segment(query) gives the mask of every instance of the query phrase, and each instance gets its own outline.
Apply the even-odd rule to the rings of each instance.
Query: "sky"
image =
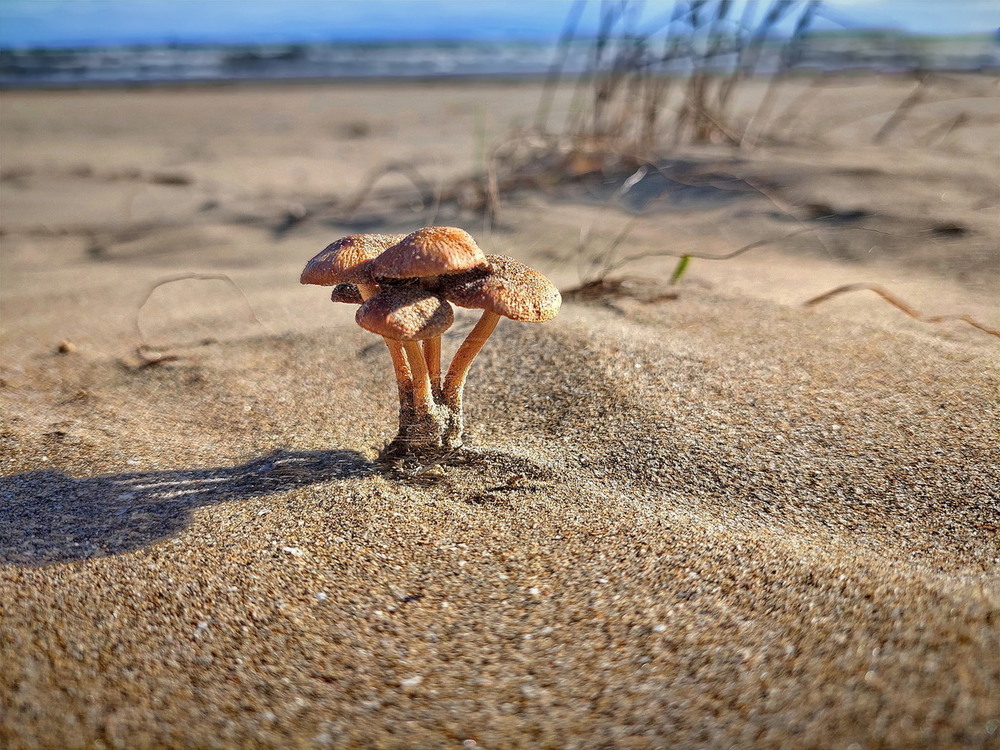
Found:
[[[556,39],[574,0],[0,0],[0,48],[96,46],[119,44],[301,42],[339,40],[460,39]],[[833,29],[839,26],[893,28],[916,33],[995,32],[1000,24],[999,0],[827,0],[825,18],[815,27]],[[584,7],[579,29],[582,34],[596,30],[600,0],[590,0]],[[654,19],[670,13],[674,0],[646,0],[642,19]],[[757,4],[764,9],[772,0],[762,0]]]

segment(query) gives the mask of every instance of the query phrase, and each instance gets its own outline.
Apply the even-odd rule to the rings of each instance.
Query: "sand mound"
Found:
[[[996,683],[997,540],[996,371],[975,383],[961,373],[989,369],[988,358],[902,336],[845,334],[831,347],[822,322],[769,305],[691,293],[676,303],[636,305],[625,315],[573,305],[552,325],[502,325],[469,379],[470,450],[441,467],[413,466],[387,477],[370,460],[393,432],[392,389],[385,352],[352,326],[338,325],[317,335],[259,337],[203,347],[192,361],[130,371],[114,361],[93,363],[82,383],[87,397],[61,405],[61,412],[115,413],[114,438],[101,440],[78,426],[30,444],[30,427],[14,419],[8,440],[71,470],[30,470],[2,479],[5,580],[19,591],[17,605],[4,604],[6,687],[17,722],[50,746],[84,734],[130,745],[198,744],[210,736],[225,744],[439,744],[474,739],[484,746],[825,745],[830,738],[894,744],[963,745],[984,737],[993,711],[985,697]],[[47,713],[51,683],[79,696],[59,720]],[[135,471],[157,457],[165,469]],[[735,307],[743,324],[725,329]],[[789,347],[791,337],[823,346]]]

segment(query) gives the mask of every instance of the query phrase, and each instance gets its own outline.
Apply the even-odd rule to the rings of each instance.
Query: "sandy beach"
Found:
[[[690,188],[654,195],[632,214],[611,202],[616,183],[598,175],[505,193],[493,224],[448,188],[484,168],[492,145],[533,122],[540,95],[538,83],[332,84],[3,92],[0,103],[0,745],[9,748],[987,748],[1000,746],[1000,429],[1000,106],[994,78],[964,81],[983,95],[938,90],[884,139],[874,137],[914,85],[906,79],[849,78],[816,91],[774,140],[751,149],[677,148]],[[503,321],[472,369],[465,397],[468,450],[443,466],[410,464],[390,474],[374,460],[395,432],[395,390],[386,347],[355,324],[353,306],[331,304],[328,289],[297,283],[304,263],[335,238],[358,232],[406,233],[429,224],[461,226],[488,252],[510,255],[549,275],[565,294],[559,317],[543,325]],[[876,284],[918,312],[918,320],[864,288],[806,308],[805,301],[846,284]],[[572,292],[611,259],[625,260],[601,295]],[[693,259],[678,284],[667,283],[680,254],[719,255],[774,238],[727,261]],[[443,346],[453,352],[476,317],[461,309]],[[571,109],[571,86],[555,99],[553,122]],[[396,165],[365,194],[358,191],[384,165]]]

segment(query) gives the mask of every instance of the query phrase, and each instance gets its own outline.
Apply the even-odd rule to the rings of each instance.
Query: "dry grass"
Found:
[[[916,320],[927,323],[942,323],[952,321],[959,321],[967,324],[994,337],[1000,338],[1000,331],[983,324],[966,314],[947,314],[931,316],[922,313],[882,286],[868,283],[857,283],[840,286],[808,300],[804,303],[804,307],[813,307],[843,294],[858,291],[869,291],[873,292],[886,302]]]

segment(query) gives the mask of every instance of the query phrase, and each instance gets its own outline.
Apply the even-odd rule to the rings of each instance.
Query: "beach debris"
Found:
[[[393,162],[378,166],[368,173],[353,197],[346,203],[341,221],[348,221],[352,219],[357,211],[382,177],[391,174],[395,174],[401,176],[410,182],[419,195],[422,205],[428,212],[429,221],[433,221],[432,217],[436,214],[440,200],[440,190],[436,190],[415,165],[405,162]]]
[[[840,286],[812,298],[803,303],[803,307],[813,307],[828,300],[840,295],[857,291],[872,291],[888,303],[910,317],[921,322],[934,324],[952,321],[963,322],[983,332],[1000,339],[1000,331],[977,321],[967,314],[946,314],[934,316],[926,316],[883,287],[877,284],[861,282]]]
[[[485,255],[468,233],[456,227],[424,227],[408,235],[351,235],[336,241],[307,263],[300,283],[334,286],[332,301],[359,305],[355,319],[360,326],[383,337],[393,362],[399,396],[399,430],[394,440],[383,450],[382,459],[388,462],[438,460],[453,454],[463,445],[463,390],[472,363],[503,316],[521,322],[545,322],[556,316],[562,301],[557,288],[545,276],[513,259],[502,255]],[[441,337],[454,321],[453,305],[482,310],[481,318],[458,348],[445,373],[441,363]]]
[[[414,676],[400,680],[400,686],[407,690],[415,688],[423,682],[423,675],[414,675]]]
[[[156,291],[162,287],[184,281],[193,281],[224,282],[241,300],[246,310],[248,321],[258,325],[263,325],[253,308],[245,292],[229,275],[221,273],[185,273],[160,279],[149,286],[143,299],[136,309],[133,318],[133,326],[138,342],[135,353],[139,361],[138,365],[132,366],[125,363],[128,368],[137,370],[160,365],[182,359],[181,354],[171,353],[160,353],[170,349],[207,345],[217,342],[214,338],[201,338],[194,341],[178,342],[156,345],[150,343],[140,322],[140,316]]]
[[[190,175],[178,172],[153,172],[146,177],[146,181],[152,184],[171,186],[190,186],[194,181]]]
[[[180,361],[184,358],[180,355],[168,353],[161,353],[143,343],[135,348],[134,352],[136,359],[133,363],[124,359],[119,360],[121,365],[128,370],[133,371],[138,371]]]
[[[584,283],[563,292],[563,298],[579,302],[588,303],[598,302],[609,306],[609,299],[632,299],[649,304],[677,300],[680,295],[675,291],[664,291],[661,283],[655,280],[641,277],[623,276],[625,277],[603,278]]]

